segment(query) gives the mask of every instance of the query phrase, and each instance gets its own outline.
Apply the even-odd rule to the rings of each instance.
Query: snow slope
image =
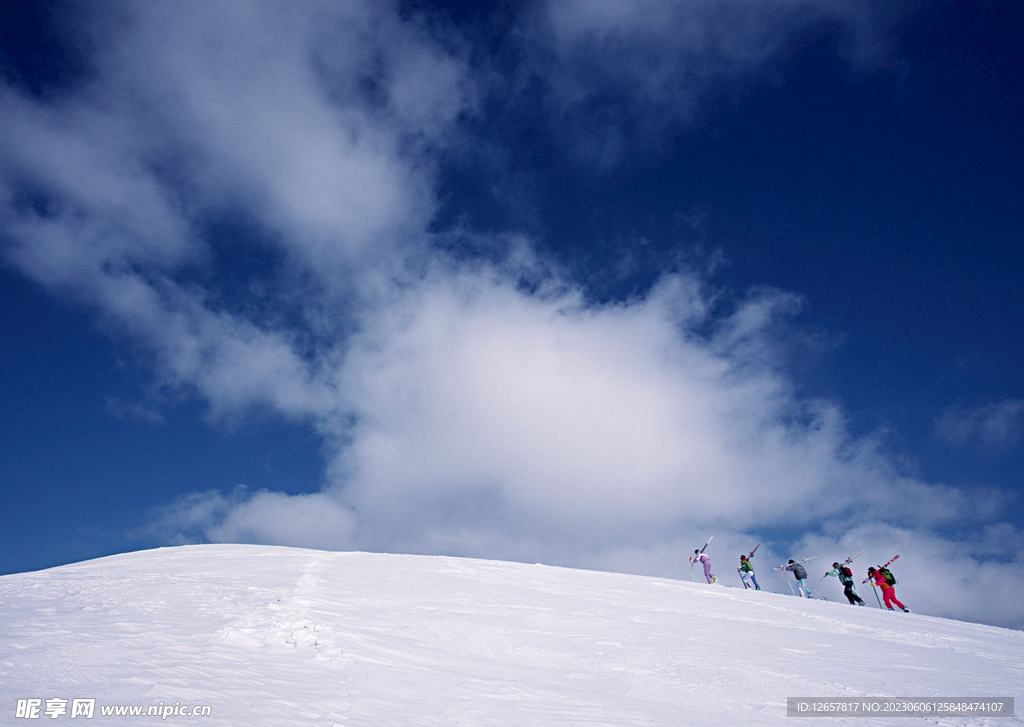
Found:
[[[1024,632],[922,616],[688,582],[533,565],[454,558],[315,551],[265,546],[206,545],[159,549],[0,578],[0,724],[62,724],[70,715],[30,720],[15,718],[18,699],[96,698],[95,718],[70,724],[156,724],[159,717],[101,717],[100,705],[209,705],[210,717],[167,717],[166,723],[217,725],[761,725],[782,723],[843,725],[1020,724],[1024,719],[878,718],[806,720],[786,717],[786,696],[1014,697],[1024,682]]]

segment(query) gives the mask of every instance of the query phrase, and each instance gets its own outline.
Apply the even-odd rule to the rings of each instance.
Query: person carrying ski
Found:
[[[837,576],[844,587],[844,595],[848,598],[850,605],[865,605],[864,602],[854,590],[854,582],[852,570],[848,566],[835,562],[833,565],[833,570],[825,573],[825,576]]]
[[[893,603],[904,611],[909,614],[910,610],[895,597],[895,579],[888,569],[881,567],[875,568],[871,566],[868,570],[868,576],[882,591],[882,596],[888,610],[894,610]]]
[[[710,559],[707,554],[699,550],[694,550],[694,556],[690,559],[692,563],[699,562],[703,563],[704,573],[706,579],[709,584],[714,583],[717,579],[711,572]]]
[[[753,583],[756,590],[761,590],[756,580],[755,573],[749,558],[745,555],[740,555],[740,567],[738,568],[745,589],[749,587],[747,583],[748,575]]]
[[[784,569],[792,572],[798,583],[798,587],[806,598],[813,598],[810,586],[806,583],[807,573],[803,566],[790,558],[788,565]]]

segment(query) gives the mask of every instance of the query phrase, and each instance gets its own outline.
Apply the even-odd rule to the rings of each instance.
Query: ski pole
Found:
[[[884,608],[878,594],[878,590],[875,584],[871,583],[872,588],[877,600],[879,607],[884,610]]]
[[[794,590],[792,585],[788,579],[785,574],[786,572],[786,568],[785,564],[773,569],[775,570],[782,571],[784,579],[789,587],[791,594],[795,596],[796,594]]]

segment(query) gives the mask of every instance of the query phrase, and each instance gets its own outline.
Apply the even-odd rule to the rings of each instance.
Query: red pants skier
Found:
[[[909,609],[896,598],[894,586],[886,581],[885,577],[882,571],[874,568],[869,568],[869,578],[873,579],[875,584],[882,590],[882,596],[886,607],[890,610],[894,610],[893,605],[894,604],[904,611],[909,613]]]

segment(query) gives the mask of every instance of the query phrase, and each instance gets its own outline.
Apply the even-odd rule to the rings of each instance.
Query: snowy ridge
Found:
[[[210,717],[169,717],[166,722],[211,725],[752,725],[784,723],[786,696],[873,696],[1012,697],[1024,681],[1024,633],[987,626],[688,582],[524,564],[454,558],[317,551],[264,546],[210,545],[159,549],[0,578],[0,724],[32,724],[14,716],[18,699],[95,698],[97,705],[210,705]],[[827,725],[1020,724],[1023,719],[828,719]],[[99,707],[91,724],[153,723],[154,718],[101,717]],[[64,715],[44,723],[62,724]]]

